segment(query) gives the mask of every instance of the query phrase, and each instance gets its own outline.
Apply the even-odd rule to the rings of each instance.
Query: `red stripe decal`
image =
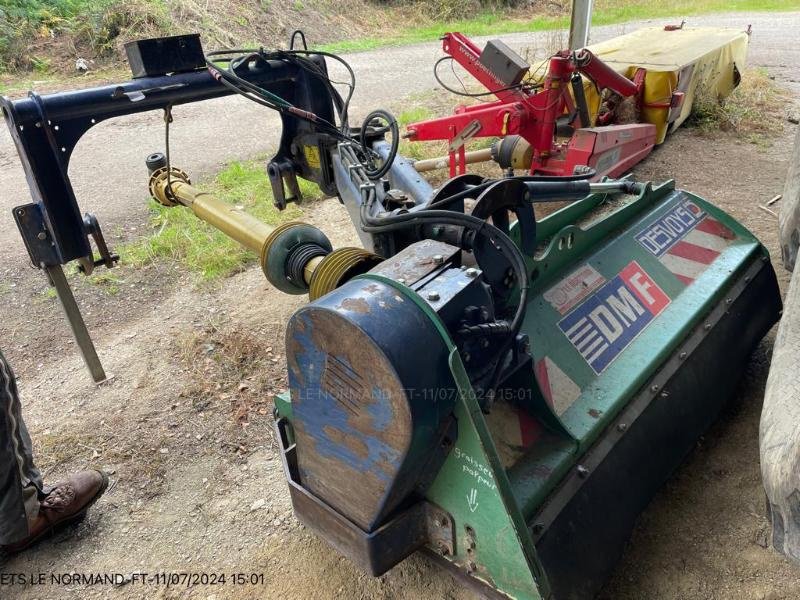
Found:
[[[546,358],[543,358],[537,363],[535,372],[539,387],[547,402],[550,407],[553,408],[553,401],[546,364]]]
[[[685,241],[678,241],[667,253],[696,262],[702,263],[707,265],[712,263],[719,255],[717,251],[690,243]]]
[[[675,274],[674,274],[679,280],[687,286],[693,283],[694,279],[683,275]]]
[[[735,239],[735,234],[718,221],[707,216],[704,220],[699,223],[696,227],[697,230],[729,240]]]
[[[542,433],[542,428],[539,422],[522,408],[518,408],[517,411],[520,427],[521,442],[523,447],[528,448],[539,439]]]

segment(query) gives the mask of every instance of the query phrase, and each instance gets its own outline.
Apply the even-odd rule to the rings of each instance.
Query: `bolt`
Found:
[[[679,359],[683,360],[688,356],[687,352],[683,351],[679,353]]]
[[[474,268],[468,268],[465,272],[466,277],[475,278],[479,274],[478,270]]]
[[[47,239],[47,233],[43,231],[37,234],[37,237],[38,239],[43,241]]]
[[[712,326],[711,323],[706,323],[704,326],[704,330],[707,331],[709,331],[710,330]]]
[[[430,301],[435,302],[440,300],[440,296],[438,292],[434,291],[430,291],[432,292],[428,292],[426,298]]]
[[[666,398],[670,395],[669,394],[666,390],[664,391],[662,391],[660,395],[661,398]]]
[[[576,469],[577,473],[580,478],[586,478],[589,474],[589,469],[586,467],[582,465],[578,465]]]
[[[726,302],[726,304],[730,305],[732,303],[733,299],[731,298],[727,298],[725,302]]]
[[[619,423],[617,426],[617,430],[620,432],[624,432],[627,430],[628,426],[626,423]]]
[[[660,387],[656,384],[655,384],[650,387],[650,391],[653,393],[654,393],[658,392],[659,388]]]
[[[17,214],[20,216],[24,216],[25,214],[25,209],[21,209],[23,208],[17,210]]]
[[[441,255],[434,255],[432,258],[434,264],[439,265],[443,264],[444,262],[444,257]]]

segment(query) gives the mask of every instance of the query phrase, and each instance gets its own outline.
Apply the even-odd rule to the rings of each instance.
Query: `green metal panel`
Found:
[[[549,597],[549,587],[534,545],[531,520],[553,491],[615,418],[648,383],[715,306],[725,302],[730,286],[758,261],[768,260],[766,250],[749,231],[718,209],[698,197],[675,189],[671,182],[655,188],[649,186],[637,197],[589,196],[539,221],[537,252],[527,260],[532,287],[523,330],[531,338],[533,396],[517,404],[497,402],[489,415],[482,413],[459,355],[437,313],[413,291],[390,279],[372,274],[360,276],[389,284],[424,310],[450,348],[449,365],[458,387],[455,412],[459,435],[425,497],[450,515],[455,527],[455,552],[442,554],[441,548],[430,548],[463,573],[511,597],[532,600]],[[590,327],[599,327],[608,350],[588,352],[585,339],[598,333]],[[276,413],[291,419],[291,400],[285,395],[276,399]],[[519,230],[512,228],[512,237],[518,238]]]

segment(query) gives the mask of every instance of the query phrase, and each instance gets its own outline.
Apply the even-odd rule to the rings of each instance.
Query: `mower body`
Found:
[[[527,259],[532,291],[514,358],[517,368],[502,383],[490,406],[474,390],[470,379],[482,368],[480,352],[455,343],[453,333],[473,307],[491,310],[492,302],[479,268],[469,267],[449,245],[429,240],[412,246],[302,309],[289,321],[286,336],[290,391],[276,399],[276,421],[295,513],[310,528],[372,575],[379,575],[420,549],[487,596],[522,598],[592,598],[616,564],[640,512],[729,400],[751,351],[778,317],[781,307],[776,279],[764,247],[745,228],[710,203],[667,184],[611,200],[592,195],[538,222],[536,251]]]

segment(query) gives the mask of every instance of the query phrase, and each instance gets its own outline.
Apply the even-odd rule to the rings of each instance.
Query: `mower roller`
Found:
[[[286,324],[289,391],[275,398],[275,425],[294,511],[301,521],[367,572],[378,576],[420,550],[486,596],[526,599],[592,597],[612,571],[639,514],[732,395],[751,350],[778,317],[781,307],[775,276],[766,250],[749,231],[714,205],[667,182],[658,185],[602,178],[587,163],[577,175],[487,178],[465,173],[434,189],[396,149],[400,132],[394,118],[383,109],[370,113],[359,128],[348,125],[347,103],[328,79],[327,62],[341,58],[304,49],[225,51],[204,55],[195,35],[132,43],[128,56],[137,76],[129,82],[74,92],[1,101],[35,200],[13,211],[33,264],[56,276],[60,297],[73,298],[66,310],[95,379],[103,371],[60,266],[77,260],[85,272],[116,263],[93,216],[82,217],[68,177],[69,156],[83,133],[102,120],[149,110],[164,110],[166,152],[147,157],[150,194],[163,205],[190,211],[258,254],[268,282],[286,293],[309,293],[309,300]],[[271,228],[196,186],[169,160],[168,125],[181,105],[236,92],[279,112],[284,125],[279,151],[266,167],[278,208],[299,197],[298,175],[344,203],[365,248],[334,249],[320,229],[296,222]],[[543,218],[536,218],[536,205],[557,200],[568,204]]]

